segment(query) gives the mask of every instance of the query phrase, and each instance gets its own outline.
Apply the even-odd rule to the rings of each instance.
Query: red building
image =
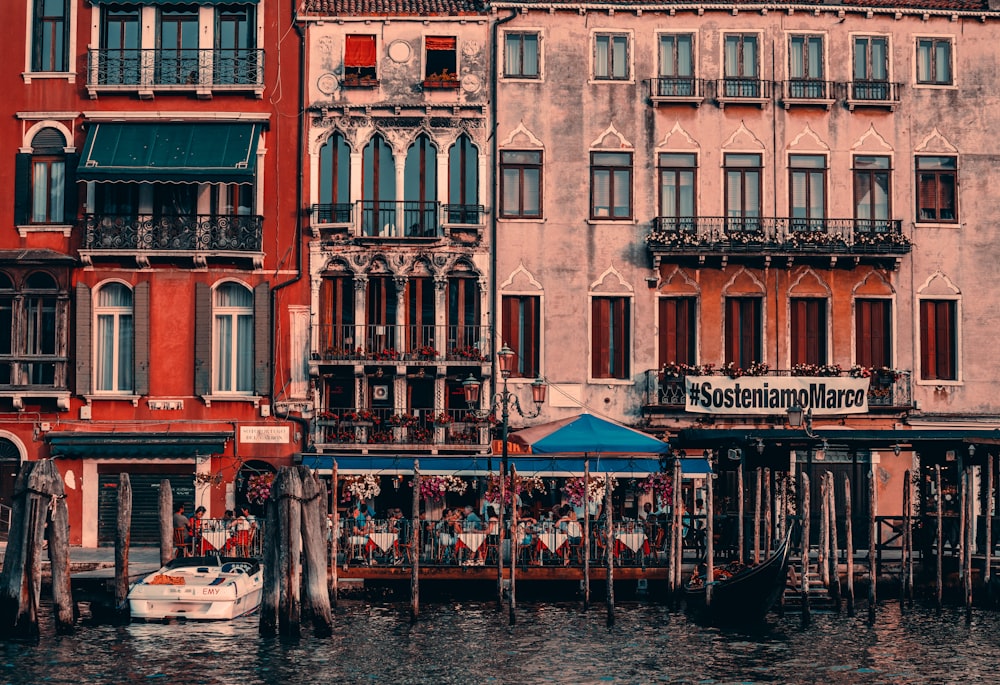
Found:
[[[0,499],[7,506],[19,462],[54,456],[63,472],[71,518],[71,543],[89,546],[112,541],[118,473],[129,472],[133,491],[133,542],[155,541],[159,535],[156,507],[161,479],[170,479],[176,502],[207,506],[210,518],[243,501],[249,477],[290,462],[304,429],[272,412],[272,396],[287,410],[308,396],[306,356],[288,353],[308,337],[308,311],[288,304],[308,301],[308,283],[300,281],[298,154],[300,135],[296,90],[300,44],[289,6],[273,0],[212,1],[14,0],[0,10],[13,35],[0,48],[7,115],[0,120],[0,141],[8,161],[0,166],[0,180],[12,192],[0,207]]]

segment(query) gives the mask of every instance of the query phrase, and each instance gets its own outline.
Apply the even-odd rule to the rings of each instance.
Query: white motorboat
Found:
[[[262,565],[255,558],[206,556],[202,557],[179,557],[136,583],[128,594],[132,619],[159,620],[174,618],[183,618],[193,620],[229,620],[254,612],[260,606],[263,583]]]

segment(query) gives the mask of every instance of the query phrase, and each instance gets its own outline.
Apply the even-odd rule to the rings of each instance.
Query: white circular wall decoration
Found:
[[[329,95],[334,93],[338,87],[338,80],[334,74],[327,73],[320,76],[317,80],[317,87],[321,93]]]
[[[461,86],[463,90],[469,93],[477,92],[481,86],[481,81],[479,77],[473,74],[468,74],[461,78]]]
[[[389,58],[398,63],[404,63],[408,61],[412,54],[411,46],[406,42],[402,40],[396,40],[389,44],[387,51]]]

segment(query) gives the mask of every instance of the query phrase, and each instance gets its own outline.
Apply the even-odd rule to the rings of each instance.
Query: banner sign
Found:
[[[742,376],[736,379],[725,376],[686,376],[685,381],[686,411],[699,413],[761,415],[784,414],[790,407],[800,407],[804,411],[811,410],[813,415],[850,414],[867,413],[870,380],[866,378],[843,377],[771,376]]]

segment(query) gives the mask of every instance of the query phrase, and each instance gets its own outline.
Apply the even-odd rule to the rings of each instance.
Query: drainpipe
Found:
[[[498,45],[499,27],[518,17],[518,10],[511,10],[507,17],[497,20],[492,26],[491,57],[491,87],[490,110],[492,132],[490,136],[491,144],[491,210],[490,233],[490,264],[489,285],[491,297],[490,326],[493,334],[494,346],[497,335],[496,327],[498,302],[497,279],[497,226],[498,204],[498,144],[497,140],[498,118],[498,109],[497,102],[499,68],[498,63]],[[497,376],[497,360],[496,349],[491,355],[494,390]]]
[[[270,339],[270,356],[272,363],[275,358],[275,349],[277,302],[277,295],[279,291],[299,282],[302,278],[304,257],[302,246],[303,227],[302,216],[304,182],[303,177],[304,160],[302,154],[305,136],[305,117],[300,114],[297,118],[298,123],[296,144],[298,171],[296,183],[295,253],[296,269],[294,277],[277,284],[271,289],[271,300],[270,304],[272,332]],[[291,17],[293,26],[299,38],[299,54],[298,103],[303,103],[305,98],[306,41],[304,30],[297,19],[297,11],[293,8]],[[288,411],[273,414],[278,418],[295,422],[300,426],[302,435],[299,453],[308,451],[312,427],[310,421],[300,416],[291,415]],[[275,375],[272,367],[272,384]],[[273,387],[271,393],[273,399],[274,393]]]

